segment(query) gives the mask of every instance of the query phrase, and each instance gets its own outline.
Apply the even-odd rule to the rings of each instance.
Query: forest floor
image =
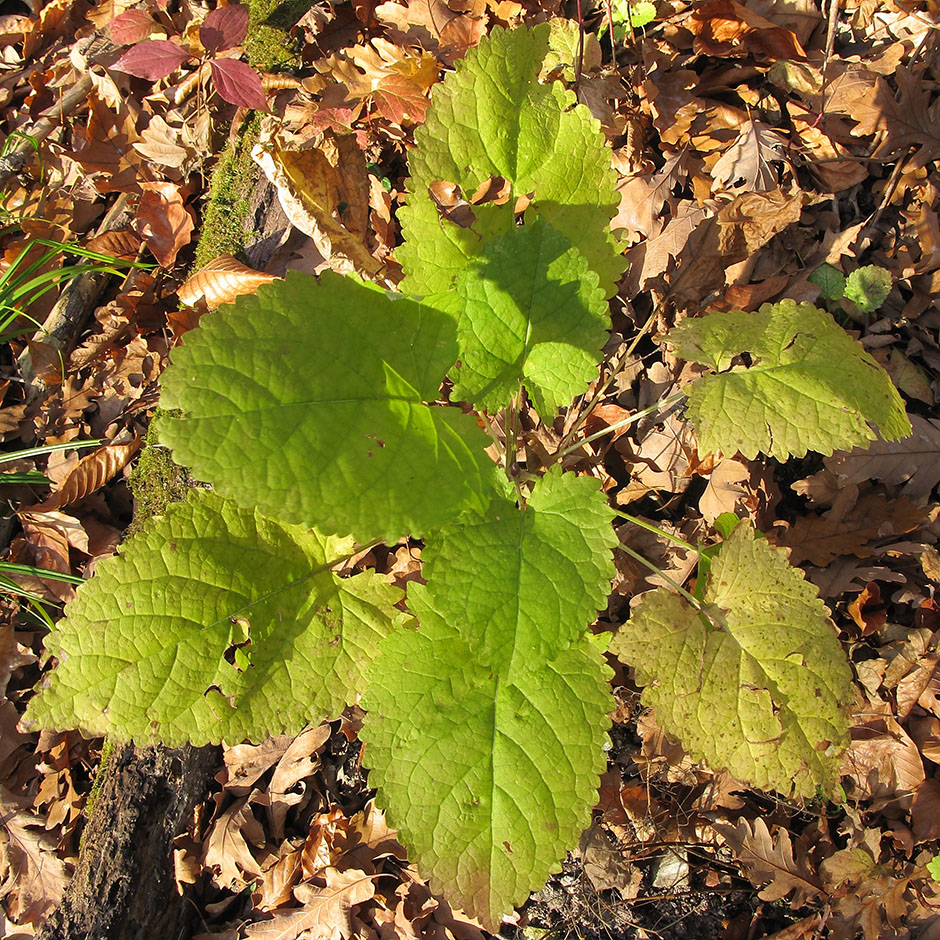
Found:
[[[653,21],[631,31],[615,5],[616,54],[611,53],[606,8],[587,9],[580,75],[568,77],[611,145],[621,202],[613,223],[630,263],[612,307],[612,355],[653,315],[653,335],[697,310],[755,309],[783,297],[825,305],[886,369],[903,395],[914,427],[913,437],[865,452],[778,461],[699,453],[692,428],[678,411],[623,427],[572,454],[570,465],[599,479],[613,504],[695,544],[723,511],[746,516],[803,569],[828,606],[855,672],[852,738],[843,766],[844,803],[792,804],[695,763],[656,726],[627,670],[616,674],[612,745],[592,825],[557,875],[502,927],[504,937],[754,939],[940,938],[940,887],[928,869],[940,846],[940,630],[937,484],[940,480],[940,221],[940,20],[934,0],[755,0],[658,0]],[[179,484],[164,453],[145,442],[168,356],[206,310],[291,269],[373,270],[396,282],[397,213],[415,128],[424,118],[432,87],[492,29],[578,14],[553,0],[363,0],[286,4],[254,17],[247,41],[216,51],[216,62],[247,58],[264,82],[233,70],[225,99],[218,74],[202,68],[199,26],[211,8],[195,0],[4,2],[0,22],[0,127],[5,153],[27,156],[6,180],[0,212],[0,299],[13,305],[1,332],[0,431],[4,453],[97,439],[99,446],[15,457],[3,469],[34,477],[3,482],[8,515],[0,524],[5,561],[83,578],[117,548],[136,514],[153,513]],[[201,937],[478,938],[485,932],[429,890],[377,810],[362,765],[354,705],[341,718],[291,737],[224,747],[215,790],[175,845],[175,877],[200,908]],[[78,733],[24,733],[17,724],[42,673],[43,613],[58,618],[73,584],[5,572],[39,601],[5,590],[0,602],[0,938],[32,937],[59,901],[74,864],[104,743]],[[689,379],[689,370],[649,338],[590,416],[591,434],[661,400]],[[263,272],[250,268],[243,203],[261,170],[237,155],[256,137],[285,214]],[[149,265],[94,275],[25,300],[8,287],[86,260],[42,245],[39,238]],[[195,54],[162,78],[133,77],[115,63],[147,37],[171,37]],[[874,311],[847,299],[822,300],[818,281],[873,265],[890,274],[890,291]],[[664,581],[618,551],[615,590],[597,629],[622,624],[639,596]],[[624,524],[631,546],[679,583],[693,576],[696,558],[660,535]],[[421,576],[420,543],[402,542],[358,559],[402,585]],[[348,902],[324,913],[310,884],[342,884],[350,870],[373,875],[368,898],[351,881]],[[523,444],[535,454],[555,432],[528,413]],[[270,109],[259,121],[238,104],[260,94]],[[352,135],[364,161],[337,159]],[[232,167],[208,182],[221,152]],[[282,34],[255,28],[278,15]]]

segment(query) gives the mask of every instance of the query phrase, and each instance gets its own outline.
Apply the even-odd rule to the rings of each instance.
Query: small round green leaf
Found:
[[[859,310],[864,313],[873,312],[881,307],[891,290],[893,284],[891,274],[885,268],[875,265],[869,265],[857,269],[849,274],[845,283],[845,296],[854,303]]]
[[[838,300],[845,295],[846,278],[836,267],[828,263],[824,263],[814,270],[808,277],[809,282],[820,287],[820,298],[827,300]]]

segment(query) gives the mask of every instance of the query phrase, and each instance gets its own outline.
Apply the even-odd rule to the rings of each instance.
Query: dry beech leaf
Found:
[[[238,296],[256,293],[259,286],[278,279],[274,276],[257,271],[238,261],[233,255],[225,254],[214,259],[190,277],[178,290],[179,301],[184,305],[193,306],[200,300],[204,300],[210,310],[225,304],[233,303]]]
[[[802,842],[793,842],[788,831],[781,828],[773,838],[762,818],[758,818],[751,824],[745,819],[740,819],[735,826],[713,822],[712,827],[725,839],[745,868],[748,877],[754,884],[765,884],[758,896],[765,901],[780,901],[793,891],[792,907],[801,907],[810,899],[823,895],[823,885],[813,869]]]
[[[77,502],[99,489],[123,469],[144,443],[141,438],[127,443],[106,445],[83,457],[69,473],[58,489],[44,501],[31,509],[37,511],[46,512],[59,509]]]

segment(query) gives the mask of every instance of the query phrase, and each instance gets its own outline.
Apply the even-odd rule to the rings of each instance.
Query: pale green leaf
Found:
[[[870,425],[874,425],[885,439],[896,440],[911,434],[902,400],[884,369],[824,311],[807,304],[789,300],[764,305],[755,314],[738,311],[713,313],[697,319],[687,319],[664,337],[679,357],[708,366],[720,374],[704,376],[685,388],[689,394],[688,417],[694,423],[702,452],[740,453],[751,459],[762,453],[782,459],[812,450],[826,455],[866,444],[877,437]],[[749,353],[751,366],[732,365],[733,357]]]
[[[513,229],[483,246],[480,253],[456,279],[460,316],[458,331],[461,364],[455,373],[454,397],[494,412],[507,406],[522,380],[539,413],[547,419],[583,391],[596,375],[610,325],[608,307],[594,273],[568,239],[540,219],[530,225]]]
[[[820,298],[827,300],[838,300],[845,295],[846,278],[836,267],[828,263],[824,263],[814,270],[808,277],[809,282],[820,287]]]
[[[605,761],[604,746],[612,703],[607,685],[611,675],[596,639],[588,637],[553,659],[501,676],[474,655],[458,634],[433,617],[426,617],[418,634],[404,632],[385,641],[372,671],[370,690],[362,703],[369,711],[362,731],[370,779],[419,872],[455,906],[471,912],[491,931],[497,931],[501,917],[543,884],[589,823]],[[409,593],[420,594],[421,585],[410,585]]]
[[[532,196],[527,221],[537,214],[570,239],[586,257],[607,296],[612,293],[625,264],[608,228],[619,201],[614,191],[615,176],[598,121],[559,82],[539,83],[539,74],[550,45],[548,23],[529,29],[494,29],[490,37],[456,63],[456,73],[434,88],[426,123],[415,130],[416,146],[410,157],[410,195],[398,215],[406,243],[396,252],[407,276],[404,288],[420,295],[450,290],[459,272],[490,238],[506,233],[512,226],[516,197]],[[473,206],[476,222],[470,229],[441,218],[427,191],[432,183],[445,181],[459,185],[466,199],[483,183],[494,176],[506,179],[513,190],[507,203]]]
[[[392,607],[402,595],[376,574],[366,573],[340,580],[329,568],[353,549],[352,540],[327,537],[304,527],[283,525],[205,491],[193,491],[187,502],[172,505],[165,516],[153,519],[113,557],[99,564],[94,578],[83,585],[45,645],[60,660],[48,687],[31,700],[25,721],[32,726],[53,729],[83,728],[87,733],[166,744],[257,741],[269,735],[299,732],[305,724],[338,715],[364,686],[364,672],[379,643],[402,616]]]
[[[494,501],[486,517],[449,526],[428,537],[424,554],[428,604],[446,621],[455,627],[478,656],[501,672],[554,658],[558,652],[582,635],[605,605],[614,571],[612,550],[618,541],[611,525],[612,514],[596,480],[551,471],[537,483],[522,512],[509,500]]]
[[[866,313],[874,312],[883,304],[891,290],[893,281],[890,272],[884,268],[876,265],[869,265],[857,269],[849,274],[845,282],[845,297],[852,301],[861,312]]]
[[[465,508],[486,505],[492,464],[484,453],[488,440],[474,418],[454,408],[428,407],[437,398],[440,381],[457,358],[456,327],[451,317],[409,298],[327,272],[318,279],[288,271],[287,277],[203,318],[199,328],[189,333],[161,379],[164,407],[184,411],[183,418],[164,420],[160,437],[174,450],[174,459],[224,495],[290,522],[310,524],[327,533],[352,534],[362,543],[380,538],[391,541],[409,533],[418,534],[452,519]]]
[[[815,795],[817,787],[829,794],[837,793],[840,756],[848,742],[847,710],[853,699],[850,669],[827,612],[814,587],[787,561],[785,552],[756,537],[751,524],[743,522],[734,530],[713,562],[704,600],[709,626],[683,598],[662,589],[648,595],[611,642],[611,650],[621,661],[634,666],[638,683],[644,686],[643,701],[655,709],[657,720],[696,759],[703,759],[715,770],[724,770],[755,787],[808,797]]]

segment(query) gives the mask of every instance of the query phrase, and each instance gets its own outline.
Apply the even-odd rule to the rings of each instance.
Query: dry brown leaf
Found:
[[[73,547],[87,554],[88,550],[87,534],[79,519],[57,511],[29,511],[23,510],[18,513],[26,541],[30,548],[36,567],[66,574],[72,574],[69,558],[69,548]],[[74,588],[66,582],[47,580],[42,582],[53,595],[63,602],[71,599],[74,595]]]
[[[290,903],[293,899],[293,889],[302,876],[302,862],[303,848],[287,852],[264,870],[261,885],[252,893],[252,902],[255,909],[264,912],[269,912]]]
[[[215,258],[186,280],[177,291],[180,303],[194,307],[200,300],[204,300],[210,310],[225,304],[233,303],[238,296],[256,293],[259,286],[270,283],[278,278],[253,269],[238,261],[234,256],[227,254]]]
[[[179,169],[195,157],[195,149],[184,126],[178,129],[170,126],[160,115],[153,115],[146,129],[141,133],[140,139],[132,144],[134,150],[155,164],[171,168]]]
[[[694,51],[699,54],[723,57],[741,57],[752,55],[774,59],[804,59],[806,54],[793,32],[774,23],[734,0],[711,0],[696,6],[685,24],[695,37]]]
[[[270,131],[253,149],[252,155],[276,189],[285,214],[294,226],[311,237],[331,268],[341,273],[357,272],[370,280],[378,275],[383,266],[367,249],[369,218],[369,183],[364,156],[354,135],[325,134],[320,146],[301,150],[286,149]]]
[[[384,39],[374,38],[369,46],[359,45],[350,47],[324,61],[333,78],[342,83],[348,96],[355,99],[371,97],[378,113],[394,124],[423,122],[429,103],[428,93],[438,79],[439,69],[436,59],[427,52],[414,55]]]
[[[785,160],[787,140],[782,134],[759,121],[749,120],[744,123],[736,140],[722,155],[712,168],[713,192],[740,190],[751,192],[764,192],[778,188],[777,171],[772,167],[771,162]]]
[[[277,842],[283,838],[283,826],[289,808],[304,799],[305,788],[299,786],[303,780],[311,775],[319,765],[317,753],[328,742],[331,731],[328,722],[307,728],[295,737],[279,760],[272,776],[268,792],[268,818],[272,834]]]
[[[142,438],[127,443],[109,444],[97,449],[83,457],[71,471],[56,491],[40,504],[30,507],[28,511],[46,512],[59,509],[79,501],[102,487],[126,466],[142,445]]]
[[[672,493],[685,492],[693,478],[690,469],[697,449],[691,425],[674,414],[670,414],[661,424],[647,428],[638,444],[625,437],[618,439],[613,447],[622,455],[630,468],[630,482],[617,493],[617,502],[622,505],[635,501],[650,491],[660,490]]]
[[[486,30],[486,17],[476,18],[456,12],[443,0],[408,0],[403,4],[386,1],[375,8],[374,15],[377,21],[389,28],[390,38],[400,45],[417,45],[432,53],[440,53],[443,60],[449,64],[465,55],[468,50],[479,42]]]
[[[371,874],[375,872],[375,860],[392,855],[402,861],[406,860],[406,851],[397,840],[397,833],[386,825],[385,814],[376,807],[374,799],[368,802],[363,810],[352,817],[345,828],[338,829],[333,845],[336,865],[343,868],[359,869]]]
[[[46,916],[59,902],[70,878],[69,869],[55,851],[55,840],[45,833],[43,820],[27,811],[25,802],[4,788],[0,788],[0,895],[4,900],[7,913],[15,922],[40,924]]]
[[[250,796],[235,802],[214,820],[204,843],[203,862],[205,866],[219,869],[214,880],[221,886],[239,892],[249,881],[262,877],[262,871],[249,846],[262,847],[266,840],[263,828],[255,818],[249,801]]]
[[[884,806],[888,802],[903,809],[909,808],[913,796],[925,780],[923,765],[917,746],[891,714],[873,716],[852,729],[852,739],[843,759],[842,774],[854,780],[854,790],[849,794],[852,799],[873,800]]]
[[[747,877],[756,885],[766,885],[758,894],[764,901],[779,901],[792,893],[791,903],[793,907],[801,907],[809,900],[824,895],[822,882],[814,870],[805,848],[799,840],[793,842],[788,831],[781,828],[773,838],[764,820],[758,817],[752,824],[742,817],[735,826],[713,822],[712,827],[724,838],[746,870]]]
[[[257,780],[281,758],[292,740],[288,734],[268,739],[258,745],[244,744],[223,748],[224,769],[215,777],[222,785],[223,791],[234,796],[244,796],[248,794]]]
[[[935,777],[930,777],[920,786],[915,794],[911,810],[912,827],[916,843],[933,842],[940,838],[940,781]]]
[[[865,90],[865,94],[852,102],[850,114],[858,123],[854,133],[860,136],[877,134],[881,137],[872,155],[877,160],[888,160],[906,153],[913,148],[918,148],[911,158],[915,166],[922,166],[940,156],[940,98],[931,104],[930,93],[924,85],[922,76],[915,76],[907,67],[899,66],[895,75],[899,90],[896,98],[885,79],[879,76]]]
[[[162,267],[171,267],[175,262],[179,251],[190,243],[195,226],[192,212],[186,207],[180,185],[170,182],[145,182],[141,184],[144,191],[138,205],[135,220],[136,229],[148,248]]]
[[[925,512],[904,499],[888,500],[883,494],[872,491],[859,498],[855,489],[848,485],[837,498],[832,508],[822,515],[811,514],[798,517],[790,527],[776,536],[776,543],[790,549],[790,560],[793,565],[807,561],[816,566],[825,566],[841,555],[854,555],[861,558],[870,557],[873,552],[872,543],[914,530],[927,521]]]
[[[826,470],[836,475],[840,487],[877,479],[889,484],[901,486],[901,495],[913,503],[921,505],[927,502],[934,488],[940,481],[940,419],[927,419],[913,413],[910,417],[913,433],[900,441],[886,441],[879,439],[866,448],[859,448],[847,453],[839,453],[825,459]],[[818,474],[802,482],[810,487]]]
[[[371,899],[375,893],[372,877],[358,870],[340,872],[335,869],[326,869],[323,874],[325,887],[318,887],[310,883],[303,883],[295,887],[294,896],[304,905],[303,909],[276,913],[272,919],[246,925],[245,937],[254,940],[297,940],[303,932],[305,940],[338,940],[352,937],[354,932],[352,917],[352,908]]]

